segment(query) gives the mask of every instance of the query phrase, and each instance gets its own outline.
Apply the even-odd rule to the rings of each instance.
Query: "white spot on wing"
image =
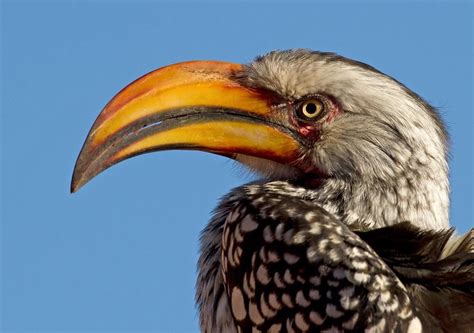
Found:
[[[314,300],[319,300],[320,298],[320,294],[319,290],[315,289],[311,289],[309,292],[309,297]]]
[[[269,296],[269,302],[270,306],[277,310],[281,309],[281,303],[278,301],[277,296],[275,293],[271,293]]]
[[[262,315],[268,319],[269,318],[273,318],[275,315],[277,311],[274,310],[269,307],[266,301],[263,292],[260,298],[260,307]]]
[[[243,232],[249,232],[254,230],[258,227],[258,223],[254,220],[253,219],[250,215],[246,215],[242,221],[240,225],[240,227]]]
[[[286,269],[285,274],[284,272],[284,276],[283,278],[285,282],[289,284],[293,284],[295,282],[292,274],[289,270],[290,269]]]
[[[263,264],[261,264],[258,269],[257,272],[257,277],[258,281],[262,283],[263,285],[267,285],[270,281],[270,279],[268,275],[268,271],[265,265]]]
[[[410,321],[407,331],[407,333],[421,333],[422,331],[422,326],[421,322],[417,316]]]
[[[296,303],[301,306],[303,307],[307,307],[311,304],[310,301],[308,301],[304,295],[302,290],[299,290],[296,295]]]
[[[333,304],[327,304],[326,307],[326,313],[329,317],[333,318],[337,318],[336,319],[342,316],[343,314],[343,312],[338,311],[335,305]]]
[[[340,280],[345,278],[346,276],[346,271],[343,269],[339,267],[334,270],[333,275],[335,278]]]
[[[293,308],[294,306],[293,301],[292,303],[291,296],[289,294],[285,293],[282,296],[282,302],[287,306],[290,308]]]
[[[285,283],[281,280],[281,277],[279,272],[275,272],[274,277],[274,281],[276,286],[281,289],[286,288],[286,287]]]
[[[253,323],[257,325],[259,325],[263,323],[264,321],[264,319],[259,312],[257,306],[254,304],[256,303],[251,302],[249,305],[249,316]]]
[[[235,318],[240,321],[246,318],[247,314],[245,306],[244,301],[243,295],[241,291],[237,286],[232,289],[231,296],[232,312]]]
[[[315,286],[319,286],[321,282],[321,278],[318,276],[314,276],[310,278],[309,281],[311,283]]]
[[[284,225],[283,223],[279,223],[276,228],[275,231],[275,237],[276,239],[281,241],[283,238]]]
[[[309,315],[310,320],[314,323],[319,326],[320,325],[325,321],[325,318],[324,318],[318,313],[314,311],[311,311]]]
[[[369,274],[362,272],[356,272],[354,275],[354,279],[359,283],[364,284],[368,282],[370,278]]]
[[[283,326],[279,323],[275,324],[274,324],[269,328],[268,333],[277,333],[281,332],[281,327]]]
[[[271,230],[270,225],[268,225],[264,228],[263,233],[263,237],[266,242],[270,243],[274,241],[274,236],[272,231]]]
[[[303,332],[308,330],[309,329],[309,325],[304,318],[304,317],[301,313],[297,313],[295,316],[295,323],[297,327],[303,331]]]
[[[278,262],[280,259],[279,255],[274,251],[273,250],[269,250],[268,253],[268,261],[271,262]]]
[[[292,265],[298,262],[299,258],[299,257],[293,254],[289,253],[284,253],[284,259],[288,264]]]
[[[288,318],[286,321],[286,328],[288,332],[289,333],[295,333],[295,331],[292,326],[290,319]]]
[[[368,265],[366,261],[357,260],[353,260],[352,263],[355,269],[360,270],[366,270],[368,267]]]

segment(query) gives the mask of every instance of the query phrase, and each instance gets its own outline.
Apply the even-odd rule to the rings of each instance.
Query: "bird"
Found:
[[[123,160],[144,153],[173,149],[197,150],[220,155],[235,160],[259,176],[257,180],[234,189],[221,199],[209,223],[202,231],[196,293],[201,332],[472,332],[474,328],[474,230],[458,236],[449,224],[448,134],[436,109],[396,79],[366,64],[334,53],[299,49],[265,53],[246,65],[217,61],[189,61],[166,66],[146,74],[123,89],[108,102],[93,124],[76,162],[70,192],[75,192],[102,171]]]

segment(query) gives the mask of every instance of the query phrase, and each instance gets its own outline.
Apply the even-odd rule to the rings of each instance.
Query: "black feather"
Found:
[[[408,222],[404,222],[393,226],[357,233],[364,241],[368,243],[393,270],[407,288],[412,299],[419,309],[421,314],[425,314],[425,323],[429,317],[446,332],[473,332],[474,328],[474,253],[472,247],[474,240],[474,234],[473,230],[467,233],[456,247],[443,259],[443,253],[454,230],[436,231],[422,231]]]

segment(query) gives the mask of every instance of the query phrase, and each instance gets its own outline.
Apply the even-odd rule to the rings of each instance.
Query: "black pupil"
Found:
[[[307,113],[312,114],[314,114],[317,110],[317,105],[316,107],[315,103],[309,103],[306,105],[306,109]]]

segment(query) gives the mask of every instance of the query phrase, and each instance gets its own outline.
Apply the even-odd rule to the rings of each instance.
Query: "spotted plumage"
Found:
[[[200,270],[197,287],[203,332],[212,332],[218,328],[227,332],[339,332],[343,331],[390,332],[436,332],[449,331],[468,332],[473,322],[459,318],[466,313],[457,311],[440,316],[443,305],[463,309],[474,309],[474,268],[473,237],[470,233],[447,254],[442,254],[453,232],[431,232],[423,231],[407,222],[373,230],[352,230],[345,224],[314,202],[315,192],[289,183],[271,182],[264,184],[253,184],[236,189],[221,202],[214,218],[204,232],[202,238],[202,253],[199,264]],[[445,274],[448,269],[451,274],[450,280]]]
[[[302,50],[272,51],[247,65],[208,61],[187,62],[160,68],[135,81],[116,95],[106,106],[93,126],[77,161],[71,186],[73,192],[104,169],[127,158],[147,152],[168,149],[192,149],[216,153],[236,160],[261,176],[261,180],[235,189],[222,200],[202,234],[196,293],[201,329],[205,333],[271,332],[474,332],[474,231],[459,237],[449,229],[449,188],[447,154],[447,135],[437,111],[419,96],[395,79],[365,64],[330,53]]]
[[[396,276],[371,248],[347,227],[324,210],[306,201],[274,193],[262,193],[248,196],[247,200],[239,200],[227,217],[224,228],[221,260],[224,282],[234,318],[242,332],[251,332],[254,327],[262,332],[300,332],[356,330],[366,329],[374,331],[388,327],[405,331],[411,325],[420,325],[407,291]],[[292,208],[296,212],[292,218],[287,212]]]

